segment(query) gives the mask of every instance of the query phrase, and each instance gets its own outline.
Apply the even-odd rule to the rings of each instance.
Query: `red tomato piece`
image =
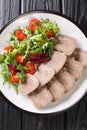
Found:
[[[36,30],[36,26],[40,26],[40,20],[36,18],[34,18],[30,20],[29,24],[29,28],[34,32]]]
[[[19,30],[16,30],[15,34],[18,39],[18,40],[22,41],[22,40],[26,39],[27,35],[26,37],[26,33],[25,35],[21,29],[17,29]]]
[[[47,38],[50,38],[54,36],[54,32],[51,28],[50,30],[46,30],[46,34]]]
[[[18,53],[17,53],[15,57],[16,62],[21,63],[23,62],[22,54]]]
[[[11,50],[11,52],[14,48],[10,45],[8,45],[4,47],[4,50]]]
[[[16,73],[12,73],[10,79],[11,82],[18,82],[19,80],[19,79]]]
[[[25,65],[26,73],[33,74],[36,72],[35,64],[33,62],[29,62]]]
[[[21,53],[17,53],[15,57],[16,62],[21,63],[23,63],[27,61],[27,58],[24,58],[23,60],[23,55]]]

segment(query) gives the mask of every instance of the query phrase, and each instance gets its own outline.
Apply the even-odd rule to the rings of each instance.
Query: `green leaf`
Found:
[[[30,53],[37,54],[37,53],[41,53],[42,51],[42,49],[41,48],[37,48],[37,49],[30,51]]]
[[[0,54],[0,63],[4,62],[4,61],[6,57],[4,54]]]

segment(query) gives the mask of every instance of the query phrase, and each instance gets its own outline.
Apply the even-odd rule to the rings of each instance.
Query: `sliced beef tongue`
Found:
[[[66,68],[64,68],[56,75],[58,80],[64,87],[66,92],[70,90],[73,86],[75,82],[75,78],[72,76],[74,75],[72,75],[66,71]]]
[[[83,66],[86,67],[87,67],[87,51],[81,50],[80,48],[76,48],[73,54],[73,55],[75,58],[77,60],[82,63]]]
[[[48,103],[49,105],[53,99],[53,98],[49,90],[48,90],[46,85],[45,84],[44,88],[39,89],[41,90],[35,91],[29,95],[30,98],[33,102],[36,107],[40,109],[46,107],[47,107]]]
[[[18,85],[18,92],[22,95],[26,95],[30,93],[36,89],[39,85],[39,80],[38,82],[37,77],[36,79],[33,75],[29,74],[26,76],[26,79],[24,83]]]
[[[58,73],[64,65],[66,61],[67,58],[66,57],[64,54],[58,51],[54,51],[54,54],[52,56],[50,61],[45,64],[47,65],[53,69],[56,73]]]
[[[82,76],[84,68],[82,64],[81,63],[81,62],[75,60],[74,57],[69,57],[71,58],[68,58],[66,63],[65,66],[66,67],[68,72],[72,75],[74,75],[72,76],[76,79],[74,80],[77,80]]]
[[[18,86],[18,90],[21,95],[24,95],[29,94],[30,99],[31,99],[36,107],[41,109],[45,107],[53,101],[59,100],[65,92],[69,91],[73,86],[75,82],[75,80],[78,80],[82,75],[85,66],[86,68],[87,64],[87,52],[80,49],[76,49],[76,45],[77,41],[74,38],[59,34],[55,42],[55,50],[51,58],[48,62],[44,63],[42,63],[38,66],[38,70],[33,75],[29,74],[27,76],[26,82],[23,83]],[[32,61],[35,61],[38,57],[38,59],[41,57],[43,61],[44,59],[42,55],[31,55]],[[45,58],[48,58],[47,54]]]
[[[59,34],[56,40],[55,41],[55,49],[62,52],[67,56],[70,56],[74,51],[76,47],[77,40],[76,39],[65,35]]]
[[[57,80],[56,76],[54,76],[54,77],[49,83],[49,89],[53,97],[53,101],[59,100],[64,94],[65,93],[65,89],[63,85]]]
[[[43,86],[47,83],[54,77],[55,73],[55,72],[52,68],[45,64],[41,64],[38,69],[34,75],[38,80],[40,84],[40,86]]]

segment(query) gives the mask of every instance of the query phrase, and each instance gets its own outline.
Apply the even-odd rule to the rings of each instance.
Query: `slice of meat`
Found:
[[[69,91],[73,86],[75,82],[75,78],[70,74],[67,72],[65,68],[64,68],[56,75],[58,80],[64,87],[66,91]]]
[[[48,91],[47,86],[43,86],[45,87],[40,89],[42,90],[36,91],[35,91],[31,94],[30,94],[29,98],[30,96],[30,98],[33,102],[36,107],[41,109],[42,108],[46,107],[50,102],[51,104],[52,99],[53,99],[51,94],[49,90]]]
[[[18,85],[18,92],[22,95],[26,95],[30,93],[36,89],[39,85],[39,82],[33,75],[29,74],[26,76],[26,81],[23,83]]]
[[[49,82],[54,76],[55,74],[54,70],[47,65],[45,64],[41,64],[38,69],[40,70],[36,71],[36,73],[34,75],[38,80],[40,82],[40,86],[42,86]]]
[[[55,49],[60,51],[64,53],[65,55],[70,56],[74,51],[76,47],[76,43],[77,43],[76,39],[65,35],[60,35],[62,34],[58,35],[57,40],[58,38],[58,43],[56,40]]]
[[[81,50],[80,48],[76,48],[73,55],[75,58],[77,60],[82,63],[83,66],[86,67],[87,67],[87,51]]]
[[[56,75],[50,82],[49,84],[50,88],[49,89],[53,97],[53,101],[55,101],[61,98],[65,92],[65,88],[61,85],[63,84],[59,84],[61,83],[57,80]]]
[[[55,70],[56,73],[58,73],[62,67],[63,67],[65,63],[67,58],[66,57],[64,54],[58,51],[54,51],[54,55],[53,53],[51,60],[49,62],[45,63],[50,67]]]
[[[75,60],[74,57],[70,57],[69,59],[68,57],[67,63],[65,65],[67,69],[67,71],[71,74],[72,74],[75,79],[75,80],[79,79],[82,75],[84,69],[82,64],[78,61]]]

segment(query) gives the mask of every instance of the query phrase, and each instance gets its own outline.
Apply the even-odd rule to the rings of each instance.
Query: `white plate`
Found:
[[[81,79],[77,82],[76,83],[72,90],[63,96],[61,100],[52,104],[46,108],[41,110],[38,109],[33,105],[28,96],[15,95],[17,94],[15,92],[12,86],[9,90],[8,88],[8,84],[7,83],[4,87],[2,84],[2,79],[0,76],[0,83],[1,95],[3,95],[13,104],[19,108],[21,108],[23,110],[34,113],[45,114],[54,113],[59,112],[65,110],[73,105],[79,100],[80,100],[82,96],[86,93],[87,85],[87,73],[86,69]],[[56,21],[58,24],[61,30],[61,33],[66,35],[71,36],[77,39],[78,43],[78,47],[83,48],[81,49],[87,50],[87,41],[86,37],[82,31],[73,23],[69,20],[65,18],[62,16],[56,14],[45,12],[30,12],[32,13],[27,13],[18,17],[13,20],[7,25],[6,26],[1,32],[0,39],[0,53],[4,52],[3,51],[3,47],[8,43],[5,41],[8,41],[10,34],[17,26],[22,25],[27,25],[28,21],[33,17],[40,18],[48,18],[52,21]]]

